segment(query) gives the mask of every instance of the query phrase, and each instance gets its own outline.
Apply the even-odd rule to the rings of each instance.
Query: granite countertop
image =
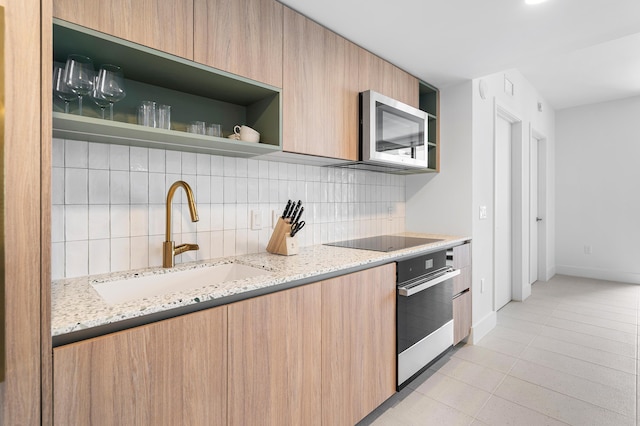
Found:
[[[223,304],[335,276],[387,263],[406,256],[457,245],[470,239],[466,237],[432,234],[405,233],[401,235],[441,239],[437,242],[387,253],[320,245],[301,248],[299,254],[292,256],[283,256],[266,253],[253,254],[181,264],[172,269],[154,268],[59,280],[52,283],[52,334],[55,343],[56,337],[135,319],[160,314],[178,309],[183,313]],[[133,286],[137,277],[169,273],[182,270],[211,266],[226,263],[238,263],[266,270],[265,275],[241,280],[224,282],[191,290],[177,292],[110,305],[103,300],[91,284],[131,278]]]

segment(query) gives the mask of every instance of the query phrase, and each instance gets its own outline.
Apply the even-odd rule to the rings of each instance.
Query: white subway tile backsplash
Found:
[[[111,204],[129,204],[130,200],[130,175],[129,171],[120,171],[112,170],[110,173],[110,180],[109,184],[110,200]]]
[[[111,238],[113,239],[126,237],[127,239],[130,235],[130,205],[114,205],[112,204],[110,208],[110,220]]]
[[[149,204],[149,173],[145,172],[131,172],[129,177],[130,181],[130,200],[131,204]]]
[[[88,166],[90,169],[94,169],[109,170],[110,152],[109,145],[96,143],[88,143]]]
[[[246,178],[248,175],[248,160],[244,158],[236,158],[236,176]]]
[[[101,205],[89,205],[89,215],[88,219],[89,227],[89,240],[102,239],[106,239],[110,238],[110,204],[103,204]]]
[[[160,173],[164,174],[166,167],[166,159],[165,150],[155,149],[149,149],[148,156],[149,154],[149,167],[148,171],[154,173]]]
[[[130,240],[130,268],[135,269],[146,268],[149,264],[149,240],[148,236],[139,236],[137,237],[132,237]]]
[[[86,142],[71,140],[65,140],[65,148],[64,152],[65,156],[65,167],[82,168],[88,168],[88,143]]]
[[[182,174],[182,159],[181,152],[175,151],[166,151],[166,174]]]
[[[88,204],[88,169],[65,168],[64,179],[64,199],[65,204]]]
[[[299,244],[303,246],[403,230],[405,213],[405,177],[360,171],[180,152],[53,139],[52,199],[52,277],[58,278],[162,265],[162,243],[165,239],[167,190],[176,181],[185,180],[193,189],[200,219],[197,223],[192,222],[183,189],[178,189],[173,198],[172,221],[172,239],[177,243],[199,243],[201,250],[180,255],[176,261],[181,262],[264,251],[272,232],[272,211],[279,217],[287,200],[302,200],[305,210],[303,217],[307,225],[299,235]],[[251,211],[258,211],[262,219],[262,230],[251,230]]]
[[[51,209],[51,239],[52,243],[65,242],[65,205],[53,205]]]
[[[114,145],[109,145],[109,162],[110,170],[129,171],[130,159],[130,149],[128,146]]]
[[[109,186],[109,170],[98,170],[90,169],[88,172],[88,200],[89,204],[108,204],[110,195]]]
[[[82,241],[69,241],[65,243],[65,277],[75,277],[88,275],[88,240]]]
[[[112,271],[120,271],[127,270],[131,269],[130,248],[130,240],[127,236],[127,238],[111,238],[110,247],[110,267]]]
[[[52,138],[52,167],[65,167],[65,140],[57,138]]]
[[[101,239],[99,240],[90,240],[88,244],[89,256],[89,273],[90,275],[106,273],[110,272],[110,239]]]
[[[236,163],[236,158],[234,157],[223,157],[223,175],[227,177],[233,177],[237,176]]]
[[[130,147],[130,162],[129,169],[133,172],[149,172],[149,149],[140,147]]]
[[[236,230],[224,230],[223,233],[223,257],[234,256],[236,255]]]
[[[88,205],[67,205],[65,209],[65,240],[70,241],[87,240],[89,236],[88,229]]]

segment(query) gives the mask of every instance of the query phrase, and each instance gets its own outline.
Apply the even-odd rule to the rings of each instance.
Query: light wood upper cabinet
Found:
[[[356,160],[358,153],[358,47],[352,43],[292,10],[284,7],[283,129],[283,149],[286,151],[341,159]]]
[[[182,0],[176,1],[154,0],[137,1],[125,0],[53,0],[53,16],[70,22],[169,53],[189,59],[193,59],[193,18],[194,14],[193,0]]]
[[[283,5],[273,0],[194,0],[194,61],[278,87],[282,87],[282,71]]]
[[[226,425],[227,373],[227,326],[226,307],[220,307],[171,319],[60,347],[54,349],[54,425],[123,425],[127,424],[150,425]]]
[[[396,299],[395,264],[390,264],[322,282],[322,425],[353,425],[367,415],[394,393],[396,388]]]
[[[400,101],[416,108],[419,108],[419,96],[418,81],[416,78],[390,63],[382,59],[368,51],[360,48],[359,51],[359,61],[360,91],[373,90],[387,96]]]
[[[320,362],[321,348],[320,318],[321,310],[321,286],[317,283],[235,303],[229,306],[229,332],[228,411],[229,425],[320,425],[321,402],[319,397],[321,386]]]

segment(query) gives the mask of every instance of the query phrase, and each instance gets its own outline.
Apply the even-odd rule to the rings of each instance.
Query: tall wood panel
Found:
[[[321,284],[312,284],[229,305],[229,382],[228,409],[229,425],[320,425],[321,415],[320,391],[321,387],[320,361],[321,349],[320,317],[321,309]]]
[[[283,30],[283,5],[273,0],[194,0],[194,60],[207,65],[278,87],[282,87],[282,76],[283,56],[282,52]]]
[[[351,160],[356,160],[358,153],[358,47],[345,39],[292,10],[285,7],[284,13],[283,124],[283,150],[291,152]]]
[[[37,0],[0,0],[0,6],[4,6],[4,104],[1,111],[4,115],[4,230],[5,261],[3,270],[5,286],[4,296],[6,359],[5,379],[0,385],[0,425],[37,425],[41,423],[40,411],[41,371],[41,317],[40,313],[41,293],[41,233],[40,197],[41,135],[42,129],[40,108],[43,97],[41,87],[41,2]],[[44,11],[48,2],[43,1]]]
[[[322,282],[322,425],[353,425],[366,416],[395,392],[396,384],[396,303],[395,264],[390,264]]]
[[[54,425],[122,425],[126,424],[155,425],[226,425],[227,361],[226,343],[227,335],[227,307],[219,307],[88,340],[54,349]]]
[[[174,1],[156,0],[133,1],[129,0],[53,0],[53,16],[80,25],[140,44],[189,59],[193,59],[193,28],[194,18],[193,0],[180,0]]]

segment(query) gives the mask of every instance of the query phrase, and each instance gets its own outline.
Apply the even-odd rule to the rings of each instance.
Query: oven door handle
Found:
[[[438,284],[450,279],[460,274],[460,270],[454,270],[436,278],[423,282],[419,284],[413,283],[409,286],[398,287],[398,294],[401,296],[408,297],[414,294],[418,293],[431,287]]]

